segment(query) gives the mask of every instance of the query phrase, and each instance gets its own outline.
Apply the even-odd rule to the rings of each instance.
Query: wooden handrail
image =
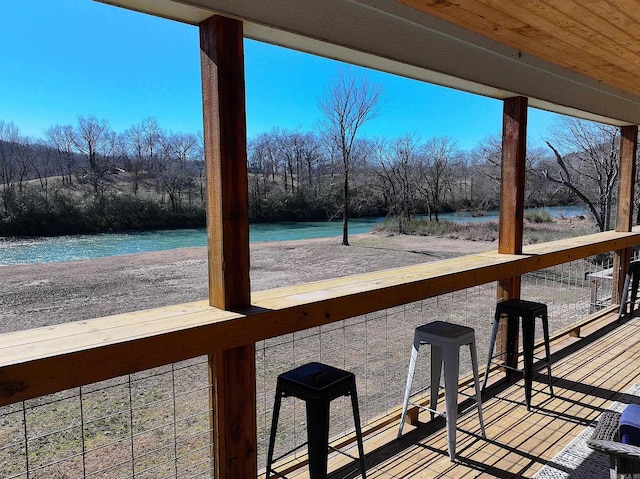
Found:
[[[598,254],[630,247],[640,243],[640,228],[629,233],[607,232],[567,239],[525,247],[522,255],[505,255],[493,251],[411,266],[256,292],[252,294],[252,307],[236,311],[225,311],[211,307],[204,301],[134,312],[0,335],[0,406],[214,352],[232,348],[277,336],[518,275]]]

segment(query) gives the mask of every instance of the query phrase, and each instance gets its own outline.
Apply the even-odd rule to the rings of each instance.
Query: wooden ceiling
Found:
[[[398,2],[539,58],[640,96],[640,0],[397,0]]]

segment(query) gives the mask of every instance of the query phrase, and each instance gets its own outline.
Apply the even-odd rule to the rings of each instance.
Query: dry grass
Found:
[[[494,242],[498,240],[499,227],[497,221],[489,221],[462,223],[446,221],[411,220],[406,226],[406,235],[430,236],[460,240],[487,242]],[[582,217],[561,218],[553,219],[538,215],[530,215],[525,219],[524,244],[535,244],[570,237],[580,236],[597,232],[594,222]],[[393,220],[389,220],[375,228],[378,232],[397,233],[397,222]]]

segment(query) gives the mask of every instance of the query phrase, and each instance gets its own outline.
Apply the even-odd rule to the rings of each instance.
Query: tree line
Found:
[[[461,151],[452,137],[421,138],[413,133],[397,138],[367,138],[359,134],[360,126],[378,116],[382,89],[344,72],[318,102],[323,119],[316,131],[273,129],[247,140],[250,221],[255,222],[330,220],[350,217],[389,216],[402,234],[415,215],[424,215],[436,222],[442,212],[457,211],[476,216],[499,206],[500,188],[501,141],[498,136],[486,138],[470,151]],[[148,118],[120,133],[114,131],[107,121],[84,115],[73,125],[55,125],[48,129],[41,140],[21,135],[18,125],[0,120],[0,236],[39,235],[205,226],[205,179],[202,134],[171,133],[163,129],[154,118]],[[615,127],[564,117],[555,125],[543,147],[529,148],[526,161],[527,182],[526,205],[530,207],[585,203],[601,230],[610,230],[616,195],[619,154],[619,131]],[[348,244],[346,221],[343,243]]]

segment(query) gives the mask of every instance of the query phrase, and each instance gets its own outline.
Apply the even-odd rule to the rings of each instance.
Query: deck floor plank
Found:
[[[583,337],[586,345],[554,362],[552,368],[555,397],[550,397],[546,376],[542,375],[535,380],[531,412],[524,405],[524,391],[522,379],[510,385],[490,387],[483,398],[483,409],[487,440],[480,436],[477,414],[473,411],[458,420],[457,459],[454,464],[448,459],[444,421],[438,428],[430,421],[428,413],[421,413],[419,417],[422,425],[417,428],[407,425],[402,440],[395,440],[398,424],[393,424],[365,439],[368,466],[367,477],[371,479],[484,478],[530,478],[589,425],[622,394],[634,384],[640,383],[640,359],[637,355],[640,329],[640,318],[633,318],[618,325],[609,326],[610,330],[593,341]],[[295,478],[306,478],[306,474],[302,473]]]

